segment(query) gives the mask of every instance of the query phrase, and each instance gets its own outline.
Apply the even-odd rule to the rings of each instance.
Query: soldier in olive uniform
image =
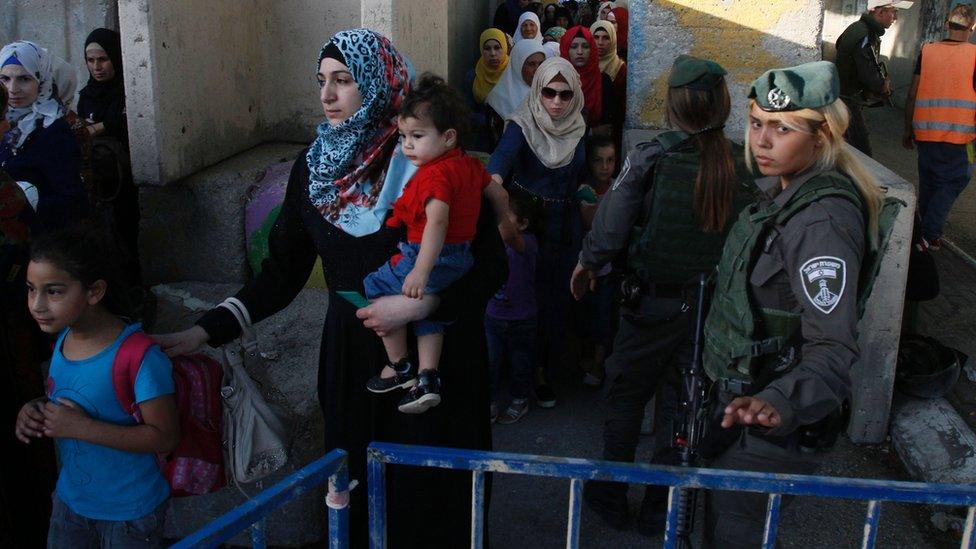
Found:
[[[862,109],[882,106],[890,102],[893,84],[880,57],[881,36],[898,20],[898,10],[912,8],[912,1],[868,0],[868,10],[839,36],[836,42],[836,62],[840,77],[840,95],[850,112],[850,124],[845,136],[848,142],[868,156],[872,155],[868,129],[863,117]]]
[[[882,256],[884,240],[893,217],[873,177],[845,147],[843,137],[850,116],[840,96],[836,65],[823,61],[765,73],[753,83],[750,95],[747,161],[767,177],[757,182],[767,197],[744,211],[732,228],[716,272],[716,288],[706,326],[705,371],[713,381],[713,422],[703,450],[712,468],[807,474],[814,473],[818,458],[804,448],[823,447],[830,430],[835,437],[840,427],[826,428],[850,395],[849,370],[858,357],[856,325]],[[767,495],[754,493],[715,491],[707,494],[705,545],[726,548],[759,546],[763,534]]]
[[[607,399],[609,410],[604,432],[604,459],[628,462],[634,461],[644,409],[663,379],[676,373],[691,361],[694,312],[683,295],[683,286],[699,273],[712,271],[719,259],[727,233],[739,211],[752,201],[755,189],[744,163],[743,148],[730,142],[722,132],[730,112],[730,99],[722,67],[713,62],[683,55],[677,59],[670,74],[667,104],[669,121],[677,129],[663,133],[650,142],[638,145],[624,163],[622,171],[601,203],[572,278],[573,295],[580,300],[598,271],[623,249],[629,247],[627,276],[623,289],[628,298],[621,308],[620,325],[612,354],[607,361]],[[627,484],[590,481],[584,493],[590,507],[616,528],[623,528],[628,522]],[[646,490],[637,525],[641,534],[656,535],[663,529],[668,490],[651,486]],[[667,440],[656,451],[655,462],[674,463]]]

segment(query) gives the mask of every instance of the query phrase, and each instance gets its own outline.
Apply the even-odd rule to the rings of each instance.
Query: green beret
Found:
[[[698,58],[688,55],[680,55],[675,61],[672,67],[668,82],[669,87],[673,88],[684,87],[701,90],[710,90],[717,84],[719,79],[728,73],[718,63],[708,60]]]
[[[839,95],[839,77],[836,65],[828,61],[819,61],[788,68],[769,70],[752,83],[749,98],[755,99],[760,108],[768,112],[791,111],[803,109],[815,109],[829,105],[836,101]]]

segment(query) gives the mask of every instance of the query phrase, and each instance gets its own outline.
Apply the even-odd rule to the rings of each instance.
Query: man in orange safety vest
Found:
[[[930,43],[923,46],[916,65],[915,74],[906,104],[904,144],[906,149],[918,148],[919,193],[918,204],[923,236],[932,250],[941,249],[943,227],[954,202],[971,179],[974,163],[974,140],[976,136],[976,45],[968,43],[976,26],[976,11],[970,5],[957,5],[952,9],[946,22],[948,37],[940,42]]]

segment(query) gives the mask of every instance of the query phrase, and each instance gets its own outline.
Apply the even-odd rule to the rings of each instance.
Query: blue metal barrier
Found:
[[[664,547],[673,549],[677,544],[676,534],[679,491],[683,489],[712,489],[769,493],[765,531],[762,547],[772,549],[775,544],[782,495],[811,496],[868,501],[862,548],[874,548],[882,501],[960,506],[969,507],[961,545],[964,549],[976,549],[974,522],[976,511],[976,486],[953,485],[816,476],[775,474],[725,470],[628,464],[598,461],[431,447],[412,446],[374,442],[368,449],[368,475],[371,548],[386,548],[385,465],[390,464],[472,471],[472,548],[482,548],[484,525],[484,476],[487,472],[571,479],[566,547],[577,548],[579,544],[582,480],[616,481],[634,484],[670,486],[670,493]]]
[[[336,493],[348,490],[349,481],[346,451],[337,449],[290,475],[273,486],[262,491],[246,502],[224,514],[193,534],[176,543],[173,548],[213,548],[246,529],[251,528],[252,547],[263,549],[266,545],[265,517],[285,504],[327,481]],[[348,518],[348,506],[340,509],[329,507],[329,548],[334,549],[347,549],[349,545]]]

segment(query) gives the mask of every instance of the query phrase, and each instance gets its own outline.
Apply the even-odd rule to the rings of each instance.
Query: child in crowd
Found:
[[[530,392],[533,388],[533,377],[537,362],[537,317],[538,309],[535,292],[535,277],[538,248],[537,235],[540,205],[539,200],[523,192],[511,194],[509,219],[518,228],[515,237],[506,247],[508,263],[508,278],[506,284],[490,299],[486,312],[485,325],[489,357],[491,404],[491,420],[503,424],[515,423],[528,412]],[[511,377],[510,392],[513,398],[507,409],[499,416],[498,402],[500,395],[502,365],[507,361]]]
[[[577,311],[577,328],[583,342],[584,355],[588,355],[580,363],[585,372],[583,383],[590,386],[601,386],[604,375],[604,360],[613,338],[615,281],[611,276],[612,266],[608,262],[597,274],[595,289],[580,301]],[[587,142],[587,160],[589,171],[588,177],[579,185],[576,196],[580,209],[584,233],[589,231],[600,202],[612,185],[617,164],[617,152],[615,142],[611,137],[604,135],[592,135]]]
[[[474,238],[482,194],[491,202],[499,219],[503,237],[514,238],[515,230],[506,219],[507,194],[500,184],[493,182],[482,164],[477,160],[464,154],[461,144],[468,114],[462,97],[441,78],[431,75],[423,75],[417,86],[405,99],[398,118],[402,152],[411,163],[420,168],[408,183],[395,203],[387,225],[394,227],[406,226],[406,241],[399,244],[400,253],[363,280],[367,298],[401,294],[416,299],[438,293],[464,275],[474,264],[469,242]],[[413,323],[419,358],[419,373],[409,361],[405,327],[388,333],[383,340],[390,364],[368,382],[367,389],[375,393],[385,393],[400,388],[413,387],[400,403],[399,410],[405,413],[421,413],[441,402],[438,364],[443,344],[444,323],[424,320]]]
[[[133,388],[144,421],[138,424],[118,402],[112,380],[113,360],[123,340],[142,326],[126,321],[125,291],[118,285],[100,233],[88,227],[76,227],[43,233],[33,241],[27,273],[28,308],[43,332],[57,336],[47,382],[47,397],[30,401],[20,409],[14,435],[24,444],[43,437],[54,438],[58,447],[61,467],[55,491],[48,540],[48,547],[86,547],[90,546],[161,547],[163,520],[170,489],[153,455],[174,450],[180,438],[171,362],[157,346],[148,349]]]

